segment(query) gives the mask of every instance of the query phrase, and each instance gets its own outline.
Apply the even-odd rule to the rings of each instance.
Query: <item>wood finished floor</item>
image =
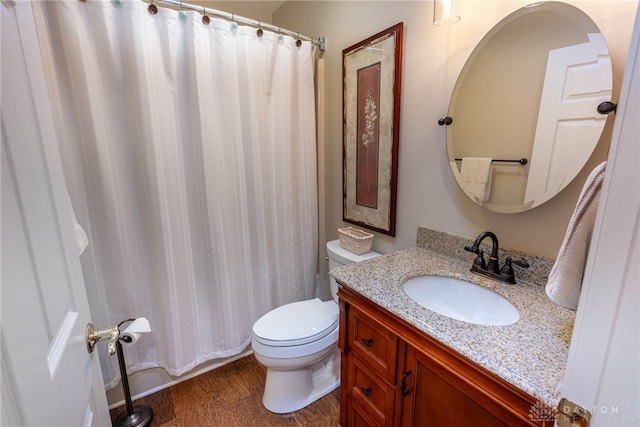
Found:
[[[339,426],[339,388],[305,408],[292,414],[277,415],[270,412],[264,408],[261,402],[266,371],[252,355],[135,401],[133,405],[146,405],[151,407],[153,411],[152,427],[249,426],[254,427],[287,426],[328,427]],[[119,414],[127,410],[124,406],[111,410],[112,420]]]

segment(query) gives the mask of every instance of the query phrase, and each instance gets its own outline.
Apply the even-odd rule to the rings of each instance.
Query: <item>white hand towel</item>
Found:
[[[491,191],[492,167],[492,158],[472,158],[466,157],[462,159],[460,174],[464,190],[479,201],[483,202],[489,199]]]
[[[554,303],[573,310],[577,309],[592,230],[594,225],[606,162],[603,162],[594,169],[586,180],[570,222],[557,258],[551,270],[546,288],[547,295]]]

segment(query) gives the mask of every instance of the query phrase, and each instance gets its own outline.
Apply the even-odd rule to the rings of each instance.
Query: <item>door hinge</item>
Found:
[[[557,418],[556,420],[558,427],[588,427],[591,419],[591,413],[586,409],[572,402],[565,398],[562,398],[557,407]]]

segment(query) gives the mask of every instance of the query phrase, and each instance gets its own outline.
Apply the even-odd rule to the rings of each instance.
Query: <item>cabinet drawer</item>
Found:
[[[348,325],[348,347],[352,351],[381,376],[391,383],[395,383],[395,369],[397,356],[398,338],[385,327],[371,317],[351,305],[350,309]]]
[[[352,399],[366,410],[366,413],[380,425],[392,425],[392,415],[394,412],[395,390],[374,372],[370,369],[356,356],[351,355],[351,364],[350,387]]]
[[[361,406],[349,396],[346,400],[346,423],[344,420],[342,426],[345,427],[384,427],[378,418],[374,418]]]

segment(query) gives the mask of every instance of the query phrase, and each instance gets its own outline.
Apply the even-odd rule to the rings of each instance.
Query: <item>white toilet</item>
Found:
[[[317,298],[284,305],[269,312],[256,321],[253,327],[252,347],[256,358],[267,370],[263,403],[268,410],[275,413],[287,413],[299,410],[337,388],[340,381],[340,353],[337,346],[339,309],[337,302],[338,284],[331,277],[330,284],[333,300],[324,302]],[[369,259],[380,255],[372,251],[360,256],[343,249],[338,240],[327,242],[327,249],[330,269],[340,266]]]

